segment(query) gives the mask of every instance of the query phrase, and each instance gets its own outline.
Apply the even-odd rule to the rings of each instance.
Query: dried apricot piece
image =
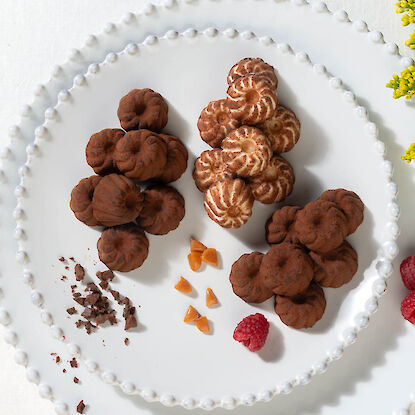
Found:
[[[195,320],[195,324],[198,329],[202,332],[206,334],[210,333],[210,329],[208,321],[206,316],[202,316]]]
[[[217,253],[216,249],[212,248],[209,248],[205,250],[202,255],[202,261],[207,263],[211,265],[216,267],[218,266],[218,262]]]
[[[203,253],[207,248],[206,246],[197,240],[193,238],[191,238],[190,248],[191,252],[198,252]]]
[[[195,272],[199,270],[201,266],[202,262],[202,253],[200,252],[191,252],[188,256],[188,261],[191,269]]]
[[[207,288],[206,291],[206,305],[207,307],[211,307],[219,303],[218,302],[216,295],[213,292],[211,288]]]
[[[187,323],[193,322],[200,317],[200,315],[196,309],[192,306],[190,305],[187,310],[184,318],[184,322]]]
[[[192,292],[192,287],[191,285],[185,278],[181,277],[180,278],[176,284],[175,284],[174,288],[179,291],[183,293],[188,294]]]

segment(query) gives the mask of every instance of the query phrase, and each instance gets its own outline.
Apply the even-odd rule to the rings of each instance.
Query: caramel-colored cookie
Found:
[[[294,229],[301,243],[311,250],[320,253],[326,253],[336,248],[341,245],[348,232],[347,224],[347,220],[345,216],[335,203],[323,200],[319,200],[308,203],[302,210],[298,212],[294,227]]]
[[[277,245],[271,245],[270,249],[265,255],[261,265],[260,272],[264,280],[265,285],[275,293],[280,295],[289,296],[295,295],[305,290],[309,285],[313,277],[313,262],[309,256],[300,245],[287,243],[282,243]]]
[[[144,202],[142,211],[137,219],[137,223],[148,233],[156,235],[164,235],[178,227],[185,214],[185,203],[183,198],[177,190],[169,186],[158,185],[158,186],[149,187],[143,192],[144,196]]]
[[[338,248],[323,255],[310,251],[310,255],[314,262],[314,278],[318,283],[324,287],[338,288],[350,281],[356,273],[358,268],[358,254],[346,240]]]
[[[97,244],[98,254],[100,259],[109,269],[124,272],[128,272],[140,267],[144,262],[148,256],[149,242],[142,229],[136,225],[131,223],[124,225],[108,228],[102,232]]]
[[[232,172],[241,177],[255,176],[264,171],[272,157],[272,152],[266,136],[258,128],[247,126],[242,126],[229,134],[222,142],[223,156],[223,160]]]
[[[162,96],[150,89],[146,88],[144,89],[135,89],[131,91],[120,100],[119,107],[117,113],[121,125],[126,131],[138,129],[148,129],[152,131],[159,132],[164,128],[168,120],[168,106]]]
[[[155,179],[161,181],[165,183],[170,183],[175,181],[179,179],[185,171],[187,167],[188,156],[188,152],[185,146],[180,139],[172,135],[160,134],[159,137],[164,141],[167,146],[167,161],[162,174]]]
[[[348,231],[348,235],[353,234],[363,221],[364,217],[364,205],[362,201],[358,195],[354,192],[343,189],[336,189],[334,190],[328,190],[323,193],[320,197],[321,200],[327,200],[336,203],[338,207],[345,215],[347,219]]]
[[[254,198],[264,204],[270,204],[280,202],[290,195],[293,189],[295,178],[294,172],[290,164],[286,160],[279,156],[274,156],[263,171],[257,176],[247,178],[247,183],[250,185]]]
[[[92,135],[86,147],[86,161],[93,169],[96,174],[103,175],[119,172],[117,167],[113,158],[113,153],[115,149],[115,146],[119,139],[125,135],[124,131],[120,129],[105,129]]]
[[[93,212],[96,219],[104,226],[115,226],[131,222],[136,219],[142,210],[144,197],[140,190],[140,186],[124,176],[116,174],[111,174],[103,177],[96,187],[93,196]]]
[[[204,206],[210,218],[224,228],[238,228],[247,222],[252,213],[252,208],[254,200],[250,188],[240,179],[229,179],[227,178],[212,185],[205,194],[204,199]]]
[[[278,98],[275,90],[267,78],[259,75],[246,75],[236,80],[233,84],[229,86],[227,93],[227,104],[233,117],[241,121],[242,124],[255,125],[263,122],[272,117],[278,105]]]
[[[71,193],[70,208],[74,213],[76,218],[80,221],[84,223],[89,226],[97,226],[101,224],[95,217],[93,213],[93,204],[92,202],[95,189],[101,178],[100,176],[90,176],[90,177],[82,179],[73,189]]]
[[[207,191],[212,184],[220,180],[227,178],[233,178],[234,174],[230,170],[224,162],[222,157],[223,153],[221,149],[205,150],[195,162],[195,168],[193,172],[193,178],[198,189],[202,192]]]
[[[163,139],[158,135],[148,130],[139,130],[137,131],[131,131],[127,133],[118,141],[114,154],[115,161],[119,170],[128,177],[134,179],[142,181],[148,180],[162,175],[167,162],[167,146]]]
[[[213,148],[219,148],[224,138],[233,130],[240,126],[240,122],[232,117],[231,113],[226,103],[226,99],[219,100],[210,102],[202,111],[199,117],[197,125],[202,139],[204,141]]]
[[[323,289],[313,281],[307,289],[301,294],[291,297],[286,297],[278,295],[275,296],[275,311],[278,315],[283,323],[288,326],[297,329],[309,328],[315,325],[323,316],[326,306],[326,302]]]
[[[259,271],[259,269],[263,259],[263,254],[259,252],[251,252],[253,253],[243,255],[232,265],[231,272],[229,277],[234,293],[243,300],[248,303],[262,303],[273,296],[273,292],[264,284],[263,279]]]
[[[282,106],[278,106],[272,117],[268,119],[263,123],[257,126],[267,135],[270,142],[271,147],[274,153],[278,153],[278,154],[290,151],[298,141],[300,137],[300,123],[292,111]]]
[[[282,242],[294,243],[298,243],[298,239],[295,234],[294,227],[294,223],[296,218],[297,212],[302,208],[298,206],[284,206],[274,212],[267,222],[265,227],[266,231],[266,239],[269,244],[278,244]]]
[[[229,72],[227,79],[228,85],[230,85],[235,82],[239,78],[249,74],[254,74],[266,77],[274,89],[277,88],[278,80],[273,67],[265,62],[260,58],[244,58],[234,65]]]

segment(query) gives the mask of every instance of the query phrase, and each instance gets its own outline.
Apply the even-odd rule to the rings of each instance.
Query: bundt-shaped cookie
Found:
[[[226,99],[219,100],[210,102],[202,111],[199,117],[197,125],[202,140],[214,148],[220,148],[223,139],[233,130],[240,126],[240,122],[232,117],[231,113],[226,103]]]
[[[283,323],[288,326],[297,329],[309,328],[315,325],[315,323],[321,319],[324,313],[326,306],[326,302],[323,289],[313,281],[307,289],[303,293],[290,297],[286,297],[278,295],[275,296],[275,311],[278,315]]]
[[[295,234],[293,227],[296,218],[297,212],[302,208],[298,206],[284,206],[274,212],[267,222],[265,227],[266,231],[266,239],[269,244],[279,244],[282,242],[294,243],[298,243],[298,239]]]
[[[201,153],[201,154],[195,162],[195,168],[193,172],[193,178],[198,189],[202,192],[207,191],[212,184],[220,180],[227,178],[232,178],[233,174],[224,162],[223,159],[223,152],[219,149],[214,149],[210,150],[207,150]]]
[[[96,219],[104,226],[114,226],[129,223],[136,219],[142,210],[144,197],[140,190],[140,186],[136,184],[125,176],[116,174],[110,174],[102,178],[96,187],[93,196],[93,212]]]
[[[96,174],[103,175],[119,172],[117,167],[113,158],[113,153],[115,149],[115,146],[119,139],[125,135],[124,131],[120,129],[105,129],[92,135],[86,147],[86,161],[93,169]]]
[[[98,254],[100,259],[109,269],[124,272],[130,271],[140,267],[144,262],[148,255],[149,244],[148,240],[143,231],[139,226],[130,223],[124,225],[108,228],[102,232],[97,244]]]
[[[275,293],[280,295],[289,296],[293,296],[305,290],[309,285],[313,277],[313,262],[309,256],[300,245],[287,243],[283,243],[276,245],[272,245],[264,257],[260,269],[260,273],[264,280],[265,285]]]
[[[314,262],[314,279],[321,285],[325,287],[337,288],[349,282],[357,272],[358,266],[358,257],[357,253],[347,241],[344,241],[338,248],[323,255],[311,251],[310,255]]]
[[[118,142],[115,149],[114,156],[118,169],[129,178],[144,181],[162,175],[167,161],[167,146],[163,139],[158,135],[148,130],[139,130],[137,131],[131,131],[125,134]]]
[[[295,180],[294,172],[290,164],[286,160],[279,156],[274,156],[270,161],[265,169],[257,176],[247,178],[247,183],[250,185],[254,198],[264,204],[270,204],[283,201],[292,192]]]
[[[178,191],[169,186],[157,185],[146,189],[143,193],[144,195],[144,199],[143,208],[137,220],[138,224],[148,233],[158,235],[164,235],[178,227],[185,214],[185,204],[184,199]]]
[[[150,89],[146,88],[144,89],[135,89],[131,91],[120,100],[119,106],[117,114],[123,129],[127,131],[137,129],[148,129],[159,133],[165,126],[168,120],[168,106],[162,96]]]
[[[250,188],[240,179],[229,179],[227,178],[217,182],[210,187],[205,194],[204,199],[204,206],[210,218],[224,228],[238,228],[247,222],[252,213],[252,208],[254,200]]]
[[[336,189],[334,190],[327,190],[320,196],[320,200],[327,200],[336,203],[338,207],[345,215],[347,219],[348,235],[353,234],[363,221],[364,215],[364,205],[359,196],[354,192],[343,189]]]
[[[335,203],[324,200],[318,200],[313,202],[308,203],[303,209],[298,212],[294,227],[297,236],[301,243],[311,250],[320,253],[326,253],[336,248],[341,245],[348,232],[347,221],[346,217]]]
[[[247,126],[242,126],[229,134],[222,142],[223,156],[223,160],[232,172],[241,177],[256,176],[265,170],[272,156],[272,152],[266,136],[258,128]]]
[[[273,291],[266,286],[263,281],[263,278],[259,271],[264,255],[259,252],[251,252],[253,253],[243,255],[232,265],[231,272],[229,277],[234,293],[243,300],[248,303],[261,303],[272,297]]]
[[[290,151],[298,141],[300,137],[300,123],[292,111],[282,106],[278,106],[272,117],[268,119],[263,123],[258,126],[265,133],[269,140],[273,152],[278,154]]]
[[[241,121],[242,124],[255,125],[263,122],[272,117],[278,105],[278,100],[275,89],[266,77],[258,75],[247,75],[239,78],[229,86],[227,93],[227,104],[233,117]]]
[[[101,178],[100,176],[93,176],[86,178],[82,179],[73,189],[71,193],[70,207],[73,212],[78,220],[90,226],[96,226],[101,224],[95,217],[93,211],[93,204],[92,202],[95,189]]]
[[[165,183],[170,183],[175,181],[179,179],[185,171],[187,167],[188,156],[188,152],[186,148],[180,139],[172,135],[160,134],[159,137],[164,141],[167,146],[167,160],[166,164],[163,169],[163,173],[155,179]]]
[[[274,89],[277,87],[278,81],[274,68],[270,65],[265,62],[260,58],[244,58],[235,64],[230,70],[227,79],[228,85],[230,85],[240,78],[246,75],[253,74],[262,76],[268,79],[268,80]]]

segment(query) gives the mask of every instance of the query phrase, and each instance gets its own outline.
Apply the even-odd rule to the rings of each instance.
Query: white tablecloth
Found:
[[[142,5],[142,0],[72,0],[68,1],[54,0],[0,0],[0,146],[7,135],[7,128],[18,121],[19,108],[31,100],[35,85],[46,81],[54,64],[63,62],[71,48],[80,47],[89,33],[99,32],[108,21],[119,21],[125,12],[138,10]],[[0,336],[0,415],[55,415],[52,404],[38,396],[37,387],[26,380],[24,368],[16,364],[13,359],[13,348],[5,343]],[[400,16],[395,15],[394,0],[325,0],[331,10],[345,9],[352,19],[361,19],[366,21],[371,29],[376,29],[383,33],[386,41],[392,41],[398,44],[403,55],[413,56],[413,52],[402,44],[414,29],[410,27],[401,27]],[[343,413],[340,407],[338,415],[351,415]],[[4,332],[0,325],[0,335]]]

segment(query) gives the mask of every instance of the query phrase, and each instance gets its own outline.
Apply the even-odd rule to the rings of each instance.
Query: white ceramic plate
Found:
[[[395,187],[390,181],[390,163],[383,160],[383,144],[376,139],[376,126],[368,121],[366,109],[355,104],[354,94],[343,90],[340,79],[329,79],[322,66],[312,66],[304,52],[294,55],[288,46],[230,30],[225,34],[209,31],[202,35],[189,29],[183,36],[176,37],[173,31],[164,39],[151,38],[137,49],[130,47],[119,55],[111,54],[96,72],[79,78],[69,95],[61,94],[56,117],[46,123],[47,135],[39,134],[27,163],[30,173],[23,177],[19,204],[25,214],[19,222],[27,237],[20,240],[20,259],[27,262],[26,269],[34,274],[38,291],[43,295],[44,305],[75,350],[79,347],[84,357],[110,381],[122,385],[124,390],[190,407],[232,406],[289,391],[296,384],[308,381],[312,375],[325,369],[327,362],[341,356],[344,346],[353,341],[357,330],[366,324],[374,302],[372,286],[377,280],[376,264],[383,259],[383,243],[390,238],[388,227],[396,226],[390,214],[398,213],[396,204],[391,202]],[[167,130],[181,137],[195,157],[206,147],[197,135],[196,122],[199,112],[210,100],[223,97],[226,89],[226,72],[234,62],[245,56],[260,56],[278,69],[280,102],[293,109],[302,123],[302,139],[286,158],[293,164],[297,178],[295,190],[286,203],[307,203],[328,188],[344,187],[356,191],[367,206],[365,222],[350,239],[359,254],[360,266],[358,274],[351,283],[338,290],[326,290],[328,305],[324,318],[310,331],[297,331],[284,327],[272,310],[272,301],[257,307],[247,305],[233,295],[228,280],[229,267],[242,253],[256,249],[265,250],[263,226],[272,209],[258,205],[248,225],[237,231],[224,230],[208,220],[201,204],[201,196],[192,184],[191,169],[175,185],[186,198],[187,215],[178,230],[165,237],[150,237],[150,256],[143,267],[127,275],[120,275],[115,286],[141,306],[138,313],[141,329],[128,334],[132,344],[126,349],[120,327],[102,329],[98,334],[88,336],[74,327],[74,320],[68,319],[64,309],[72,305],[69,287],[59,280],[64,268],[57,260],[60,256],[76,256],[92,276],[105,267],[96,263],[95,245],[99,234],[76,221],[68,208],[69,192],[80,178],[93,174],[84,160],[84,148],[90,135],[100,129],[117,126],[116,110],[120,97],[133,88],[150,87],[160,92],[169,101],[170,115]],[[271,320],[270,336],[262,353],[253,354],[231,339],[233,330],[239,319],[259,309]],[[185,262],[190,234],[221,251],[222,265],[220,271],[209,268],[199,274],[192,274]],[[212,336],[204,336],[181,321],[188,304],[192,304],[212,321],[214,329]],[[197,298],[187,298],[173,290],[174,283],[181,274],[187,276],[198,293]],[[220,308],[209,310],[204,309],[204,291],[210,285],[221,301]]]

